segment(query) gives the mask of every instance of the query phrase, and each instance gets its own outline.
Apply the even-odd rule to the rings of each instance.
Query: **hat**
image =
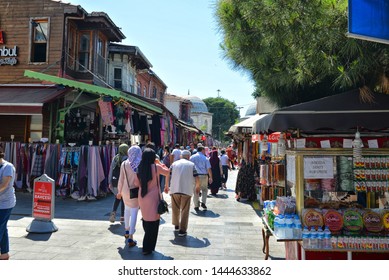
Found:
[[[199,144],[198,142],[197,147],[203,147],[203,146],[200,142]]]
[[[191,156],[191,152],[188,150],[183,150],[181,153],[182,156]]]

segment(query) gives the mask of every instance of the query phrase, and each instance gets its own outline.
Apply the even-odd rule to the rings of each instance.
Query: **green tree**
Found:
[[[209,112],[213,114],[212,121],[212,135],[215,139],[219,139],[221,141],[225,141],[230,138],[225,137],[225,134],[228,130],[239,118],[239,112],[235,103],[230,101],[227,99],[220,97],[214,98],[210,97],[202,100],[207,105]]]
[[[342,92],[354,88],[359,88],[366,97],[372,90],[389,93],[388,66],[389,47],[387,45],[349,38],[346,35],[348,22],[347,17],[347,0],[219,0],[216,5],[216,17],[219,27],[224,39],[221,45],[226,58],[230,60],[235,68],[250,72],[256,86],[254,96],[266,96],[279,106],[286,106]]]

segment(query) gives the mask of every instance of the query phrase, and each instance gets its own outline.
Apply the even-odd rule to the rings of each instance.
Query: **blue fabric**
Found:
[[[385,0],[349,0],[349,33],[359,35],[371,37],[380,39],[389,40],[389,2]]]
[[[13,208],[8,208],[10,209],[0,209],[0,244],[1,254],[4,254],[9,252],[9,240],[8,236],[7,223],[10,217],[11,212]]]

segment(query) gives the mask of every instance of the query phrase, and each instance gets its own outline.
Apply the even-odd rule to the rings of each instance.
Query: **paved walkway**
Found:
[[[226,191],[220,191],[217,197],[208,196],[208,211],[196,213],[192,206],[190,211],[188,235],[180,238],[171,223],[171,213],[164,214],[161,222],[156,251],[152,254],[145,257],[141,253],[143,233],[140,211],[138,217],[137,230],[134,237],[138,242],[138,246],[131,248],[127,247],[123,236],[124,228],[120,222],[110,223],[108,220],[113,201],[113,195],[90,202],[79,202],[70,198],[56,198],[54,225],[58,226],[58,231],[49,234],[45,233],[30,233],[25,230],[33,220],[31,216],[32,195],[28,193],[17,193],[17,205],[13,211],[8,225],[10,240],[10,249],[11,259],[18,260],[127,260],[131,259],[182,260],[264,260],[262,249],[262,224],[258,210],[254,209],[251,203],[246,201],[236,202],[235,197],[235,184],[238,171],[230,171]],[[284,244],[275,242],[274,238],[270,238],[270,253],[269,260],[285,258]],[[170,203],[170,196],[165,195],[166,200]]]

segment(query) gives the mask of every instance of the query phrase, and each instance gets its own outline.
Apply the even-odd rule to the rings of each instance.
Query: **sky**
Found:
[[[202,99],[220,96],[236,103],[237,107],[241,107],[240,112],[241,116],[245,115],[248,105],[256,102],[251,95],[254,90],[254,84],[246,73],[232,69],[230,61],[226,60],[220,47],[222,36],[218,30],[215,15],[215,0],[82,0],[68,0],[71,4],[80,5],[89,13],[94,11],[106,13],[127,38],[120,43],[138,46],[142,52],[153,66],[152,69],[167,86],[167,93],[185,97],[189,93]]]

